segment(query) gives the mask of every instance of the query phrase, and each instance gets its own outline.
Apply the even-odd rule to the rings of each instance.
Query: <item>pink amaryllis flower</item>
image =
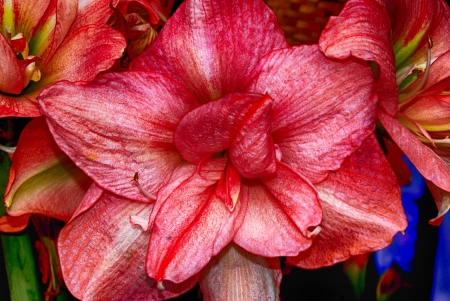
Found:
[[[81,0],[20,0],[6,1],[2,0],[0,4],[0,69],[0,117],[9,116],[32,117],[41,115],[37,105],[36,97],[44,87],[56,81],[62,80],[77,81],[90,81],[100,72],[107,69],[120,57],[125,46],[125,42],[121,34],[105,24],[111,14],[110,6],[110,0],[85,1]]]
[[[450,21],[450,7],[442,0],[399,1],[349,0],[339,17],[332,17],[320,39],[319,46],[327,56],[340,59],[346,59],[351,56],[358,57],[371,63],[377,78],[377,87],[380,105],[378,111],[378,117],[383,129],[407,156],[425,178],[435,198],[439,212],[437,217],[430,222],[434,224],[440,224],[442,217],[450,208],[450,150],[448,137],[450,133],[450,100],[449,96],[450,78]]]
[[[370,251],[387,245],[395,233],[406,227],[396,180],[374,136],[376,99],[371,68],[359,60],[335,61],[327,59],[315,46],[289,48],[272,12],[262,1],[245,1],[192,0],[184,3],[167,23],[154,43],[131,64],[128,72],[103,74],[91,83],[58,83],[42,92],[39,98],[41,109],[59,146],[85,172],[96,181],[59,238],[59,252],[66,283],[76,298],[122,300],[126,298],[150,300],[170,297],[181,293],[202,279],[203,287],[210,288],[208,275],[215,274],[202,271],[212,257],[231,244],[266,259],[266,266],[277,269],[276,256],[289,256],[296,265],[312,268],[332,264],[351,255]],[[279,284],[277,273],[269,273],[274,285]],[[244,279],[240,285],[249,286]]]

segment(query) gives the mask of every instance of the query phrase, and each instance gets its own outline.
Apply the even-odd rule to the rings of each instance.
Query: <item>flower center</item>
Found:
[[[236,94],[228,95],[205,104],[186,114],[177,126],[174,136],[175,145],[183,158],[192,163],[197,164],[210,157],[220,155],[226,150],[230,160],[240,175],[250,179],[258,178],[276,172],[276,151],[270,131],[270,112],[272,105],[272,100],[268,95],[256,94]]]

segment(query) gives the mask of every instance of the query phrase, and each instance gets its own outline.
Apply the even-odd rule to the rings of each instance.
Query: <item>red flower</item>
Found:
[[[78,298],[108,299],[167,298],[181,293],[198,281],[201,271],[213,257],[232,242],[252,253],[266,257],[295,256],[311,247],[313,251],[291,259],[298,265],[312,267],[328,265],[356,254],[384,247],[405,224],[401,209],[399,187],[373,135],[376,103],[371,69],[359,61],[348,60],[342,63],[326,59],[315,46],[289,48],[271,10],[261,1],[194,1],[185,2],[163,28],[159,36],[144,53],[133,61],[128,72],[101,75],[90,84],[57,83],[40,94],[40,105],[56,141],[72,160],[96,182],[84,199],[73,219],[62,232],[59,242],[62,265],[67,284]]]
[[[75,0],[17,0],[0,2],[0,31],[0,117],[9,116],[32,117],[41,115],[35,98],[43,88],[51,83],[61,80],[78,81],[90,81],[100,72],[109,68],[121,54],[125,44],[122,35],[105,24],[111,13],[109,6],[110,0],[81,1]]]
[[[450,82],[449,64],[450,52],[450,9],[444,0],[392,1],[349,0],[339,17],[332,17],[320,39],[319,45],[327,56],[344,60],[352,56],[368,61],[373,66],[377,81],[377,89],[379,100],[378,118],[388,135],[408,157],[424,177],[435,198],[439,211],[438,216],[430,222],[439,225],[442,217],[450,208],[450,151],[448,138],[450,131],[450,101],[448,89]]]

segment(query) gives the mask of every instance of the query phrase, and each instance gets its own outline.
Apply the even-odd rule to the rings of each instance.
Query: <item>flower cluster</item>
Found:
[[[14,155],[5,200],[10,216],[41,214],[67,221],[58,238],[58,250],[64,280],[74,297],[85,300],[144,300],[167,299],[180,295],[199,282],[206,299],[226,299],[233,293],[241,299],[276,300],[281,279],[279,257],[286,257],[287,264],[309,269],[332,265],[356,255],[379,250],[390,244],[395,234],[404,231],[407,225],[397,177],[379,141],[383,141],[405,153],[426,179],[435,196],[440,212],[435,224],[449,208],[450,174],[446,144],[448,139],[447,61],[450,8],[440,0],[405,1],[349,0],[340,15],[330,20],[317,45],[289,47],[272,11],[261,0],[186,0],[169,19],[153,42],[154,35],[166,19],[173,0],[163,5],[158,1],[42,1],[38,4],[46,9],[36,10],[28,1],[3,5],[2,48],[0,110],[3,116],[35,117],[23,131]],[[126,46],[129,63],[123,72],[105,71],[121,58]],[[229,281],[237,267],[246,270],[240,283]]]

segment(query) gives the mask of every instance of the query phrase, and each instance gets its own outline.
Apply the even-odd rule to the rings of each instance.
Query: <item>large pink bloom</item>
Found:
[[[212,257],[233,242],[249,252],[266,257],[290,256],[296,264],[310,268],[332,264],[351,255],[383,247],[389,243],[395,233],[406,228],[396,181],[373,134],[376,103],[371,69],[358,61],[348,60],[342,63],[326,59],[316,46],[289,48],[271,10],[261,1],[194,1],[186,1],[168,22],[155,42],[133,62],[129,72],[102,75],[90,84],[57,83],[41,93],[40,105],[56,141],[72,160],[96,182],[89,191],[72,219],[62,232],[59,243],[62,266],[69,287],[75,296],[88,299],[165,298],[178,294],[192,286]],[[300,253],[311,247],[313,252]]]
[[[120,57],[125,46],[125,42],[122,35],[105,24],[111,14],[109,6],[111,0],[96,0],[92,1],[80,0],[0,0],[0,7],[0,74],[0,117],[9,116],[32,117],[40,115],[37,103],[36,97],[43,88],[51,83],[61,80],[78,81],[90,81],[100,72],[107,69]]]
[[[448,89],[450,82],[450,7],[442,0],[419,0],[415,1],[401,0],[392,1],[358,0],[349,0],[339,17],[332,17],[320,39],[319,45],[326,55],[334,58],[343,59],[353,56],[371,62],[378,77],[377,89],[380,103],[378,114],[379,120],[390,137],[408,157],[427,180],[428,185],[434,195],[439,211],[438,217],[430,222],[434,224],[439,224],[443,216],[450,208],[450,150],[448,137],[450,133],[450,101]]]

